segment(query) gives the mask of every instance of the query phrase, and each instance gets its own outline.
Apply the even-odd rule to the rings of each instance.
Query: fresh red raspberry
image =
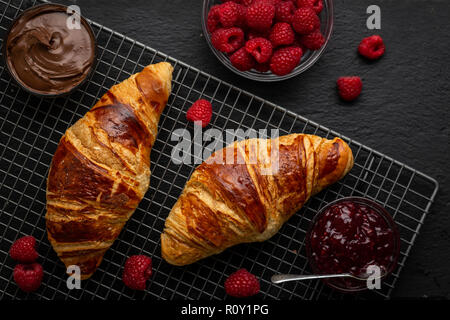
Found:
[[[227,28],[231,27],[236,26],[239,24],[240,20],[240,5],[234,2],[230,1],[223,4],[219,7],[218,12],[219,20],[222,26],[223,27]]]
[[[229,296],[238,297],[247,297],[252,296],[258,293],[260,289],[260,284],[258,279],[254,275],[250,273],[245,269],[240,269],[229,276],[225,282],[224,286],[226,292]]]
[[[124,270],[122,275],[122,279],[125,285],[130,288],[136,290],[146,290],[146,282],[152,274],[152,259],[144,255],[133,255],[128,258],[125,263]]]
[[[272,25],[273,20],[275,15],[275,8],[273,5],[266,2],[256,2],[248,7],[247,12],[247,25],[251,28],[258,30],[265,30],[269,29]]]
[[[275,20],[279,22],[282,22],[291,23],[295,12],[296,8],[293,2],[291,1],[284,1],[282,2],[276,6]]]
[[[230,60],[233,66],[239,70],[242,71],[247,71],[251,69],[255,66],[256,62],[252,55],[248,53],[245,47],[243,47],[238,50],[231,55]]]
[[[316,13],[315,13],[313,9],[307,7],[303,7],[296,10],[292,21],[292,25],[295,31],[300,34],[307,34],[312,32],[320,27],[320,20]]]
[[[247,52],[253,56],[258,63],[265,63],[271,58],[273,50],[272,43],[268,40],[264,38],[253,38],[255,39],[248,40],[246,43],[245,48]]]
[[[298,8],[305,7],[309,7],[313,9],[316,13],[316,14],[320,14],[323,9],[323,1],[321,0],[297,0],[297,6]]]
[[[270,68],[273,73],[280,76],[288,74],[299,64],[302,56],[302,48],[294,46],[289,47],[284,47],[279,49],[275,51],[271,59],[270,64]]]
[[[362,90],[362,82],[360,78],[360,77],[355,76],[351,76],[349,77],[342,77],[338,78],[337,83],[338,91],[341,98],[346,101],[351,101],[356,99],[360,94]]]
[[[221,5],[215,5],[213,6],[212,6],[208,14],[207,19],[207,25],[208,31],[212,33],[213,32],[219,28],[223,27],[220,25],[219,12]]]
[[[34,263],[30,264],[17,264],[13,271],[13,276],[14,280],[22,291],[29,292],[36,291],[40,286],[42,281],[43,275],[43,270],[42,266],[38,263]]]
[[[302,35],[300,38],[300,41],[307,49],[312,50],[318,50],[324,45],[325,41],[325,39],[320,30],[316,30],[311,33],[306,35]]]
[[[36,241],[33,236],[27,236],[20,238],[14,242],[10,249],[9,253],[12,259],[24,263],[31,263],[35,261],[38,257],[38,253],[35,249]]]
[[[358,47],[358,52],[363,56],[367,58],[372,60],[380,58],[384,53],[385,51],[385,47],[384,43],[382,39],[379,35],[372,35],[374,36],[367,37],[362,40]]]
[[[274,48],[275,47],[282,45],[290,45],[294,42],[295,38],[295,33],[289,23],[282,22],[278,22],[280,23],[276,23],[272,28],[269,38]]]
[[[212,106],[210,102],[206,100],[202,99],[195,101],[194,103],[188,110],[186,116],[187,120],[193,122],[201,122],[201,127],[206,127],[209,123],[211,121],[212,115]]]
[[[218,50],[222,52],[229,53],[233,52],[239,48],[244,44],[244,33],[241,28],[233,27],[226,29],[222,28],[217,30],[212,34],[211,39],[212,45]]]

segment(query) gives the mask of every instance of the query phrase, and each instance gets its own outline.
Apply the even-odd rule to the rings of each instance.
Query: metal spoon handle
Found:
[[[299,275],[283,274],[275,275],[271,277],[271,281],[274,283],[281,283],[291,281],[311,280],[316,279],[330,278],[347,277],[352,277],[351,275],[347,273],[348,274],[340,274],[320,275]]]

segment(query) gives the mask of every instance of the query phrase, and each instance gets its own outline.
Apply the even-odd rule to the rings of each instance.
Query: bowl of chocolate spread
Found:
[[[25,10],[13,23],[4,41],[3,54],[8,71],[21,87],[30,92],[42,96],[56,96],[68,94],[81,85],[88,77],[94,66],[96,54],[96,43],[94,34],[88,22],[74,11],[70,12],[66,6],[55,4],[43,4]]]

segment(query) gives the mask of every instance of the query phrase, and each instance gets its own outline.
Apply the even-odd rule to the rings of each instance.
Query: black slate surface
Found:
[[[117,31],[244,89],[348,136],[428,174],[440,182],[440,191],[403,270],[393,297],[450,297],[450,253],[449,249],[450,231],[450,168],[449,127],[450,114],[449,93],[450,75],[449,60],[450,42],[450,3],[445,0],[418,0],[376,1],[381,8],[382,30],[374,31],[366,29],[366,8],[374,2],[367,0],[347,0],[335,1],[335,26],[331,41],[323,57],[306,73],[287,81],[267,84],[250,81],[236,75],[221,65],[209,49],[203,36],[200,22],[202,0],[136,0],[132,1],[122,0],[79,0],[59,2],[80,5],[83,15]],[[343,75],[358,75],[362,77],[364,86],[362,95],[354,103],[345,103],[339,100],[335,87],[336,78]],[[356,52],[357,45],[362,38],[376,33],[382,35],[387,47],[387,52],[381,60],[371,63],[359,57]]]

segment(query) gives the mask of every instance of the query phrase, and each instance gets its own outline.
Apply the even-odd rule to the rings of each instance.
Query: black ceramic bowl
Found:
[[[34,95],[41,97],[59,97],[68,95],[83,85],[90,76],[95,68],[97,61],[97,45],[95,35],[88,21],[80,15],[80,21],[88,32],[93,43],[94,50],[93,55],[93,60],[88,72],[86,72],[83,78],[75,85],[68,90],[56,93],[48,93],[36,90],[27,85],[22,81],[14,70],[14,68],[8,61],[9,54],[7,49],[8,39],[11,31],[20,19],[28,15],[32,15],[36,10],[53,11],[59,11],[67,13],[68,11],[68,7],[60,4],[47,3],[45,4],[40,4],[29,8],[25,10],[13,20],[3,40],[2,53],[4,63],[8,72],[14,81],[24,90]]]

